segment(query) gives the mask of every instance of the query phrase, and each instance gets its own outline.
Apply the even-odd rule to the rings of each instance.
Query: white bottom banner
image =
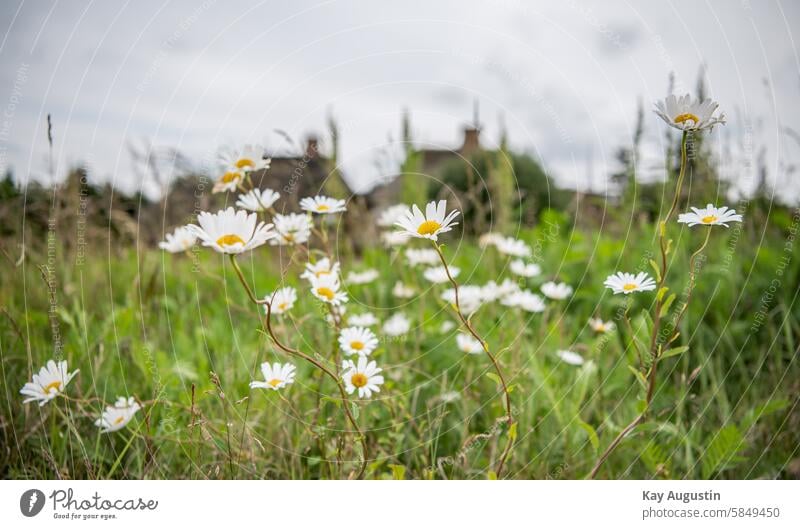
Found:
[[[69,527],[96,526],[140,529],[146,523],[160,528],[174,523],[184,527],[231,527],[235,526],[352,528],[367,527],[380,529],[418,527],[541,527],[546,523],[590,524],[602,527],[684,527],[800,527],[800,484],[790,481],[556,481],[358,482],[258,481],[206,482],[192,481],[3,481],[0,487],[2,502],[0,524],[3,528]]]

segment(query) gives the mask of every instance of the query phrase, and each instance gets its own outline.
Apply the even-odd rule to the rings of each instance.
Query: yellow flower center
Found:
[[[288,242],[293,242],[294,240],[295,239],[293,234],[289,232],[289,233],[284,234],[284,239]]]
[[[351,378],[351,382],[356,388],[360,388],[366,386],[368,380],[366,375],[362,373],[354,373]]]
[[[431,235],[441,228],[441,224],[434,220],[427,220],[420,225],[417,230],[419,235]]]
[[[284,302],[283,302],[278,305],[279,310],[285,311],[288,307],[288,303]]]
[[[227,234],[222,236],[216,241],[219,246],[223,247],[237,245],[235,244],[245,245],[245,241],[236,234]]]
[[[599,323],[601,324],[597,324],[595,329],[597,333],[598,332],[605,332],[606,328],[605,324]]]
[[[329,301],[334,299],[335,295],[334,291],[331,289],[327,287],[320,287],[318,288],[317,289],[317,294],[324,297],[329,300]]]
[[[321,204],[317,206],[317,211],[324,212],[324,211],[328,211],[330,210],[329,206],[324,204]]]
[[[268,383],[270,386],[274,388],[281,384],[282,380],[275,378],[272,379],[268,381]]]
[[[696,115],[689,113],[681,114],[674,118],[674,123],[683,123],[692,120],[695,125],[699,123],[699,119]]]
[[[627,292],[627,291],[631,291],[636,289],[637,287],[637,285],[632,283],[628,283],[623,286],[623,290]]]
[[[248,158],[241,158],[236,161],[235,166],[240,169],[248,167],[255,167],[255,165],[254,161]]]
[[[224,174],[221,179],[222,182],[227,184],[238,181],[241,177],[240,173],[231,171],[229,171]]]
[[[351,342],[350,345],[351,348],[358,351],[363,350],[365,346],[363,342],[357,340]]]
[[[62,383],[59,380],[52,382],[44,387],[43,389],[44,393],[49,394],[53,388],[60,392]]]
[[[115,419],[113,424],[116,425],[117,425],[123,422],[124,420],[124,416],[120,416]]]
[[[718,219],[718,217],[714,215],[709,215],[704,217],[700,220],[705,224],[710,224],[716,222]]]

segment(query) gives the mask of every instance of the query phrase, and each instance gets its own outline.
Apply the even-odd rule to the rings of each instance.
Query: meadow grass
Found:
[[[341,478],[354,476],[361,452],[344,418],[335,385],[303,363],[280,352],[265,333],[262,309],[250,303],[226,257],[209,251],[173,256],[152,250],[94,246],[79,264],[74,253],[58,251],[49,277],[57,302],[51,304],[45,253],[27,253],[21,264],[8,259],[1,284],[0,349],[2,356],[2,470],[6,478]],[[789,218],[750,219],[738,228],[716,230],[706,249],[689,313],[681,322],[679,343],[689,350],[662,362],[650,420],[626,437],[598,474],[608,478],[741,478],[790,477],[798,455],[798,367],[800,251],[791,243]],[[641,388],[628,366],[636,362],[629,335],[648,332],[643,314],[655,297],[638,295],[629,309],[631,328],[622,321],[625,300],[602,288],[605,277],[616,270],[650,271],[655,228],[647,223],[632,224],[628,232],[575,227],[552,211],[537,228],[523,230],[518,236],[530,244],[544,273],[523,283],[532,290],[555,276],[576,288],[572,297],[562,302],[549,301],[544,314],[529,314],[494,303],[483,306],[471,320],[502,363],[510,385],[517,437],[504,478],[585,478],[601,451],[641,409]],[[352,411],[365,434],[370,453],[366,478],[488,478],[508,434],[498,385],[485,355],[466,355],[456,348],[455,331],[440,332],[441,323],[457,319],[440,295],[445,286],[431,285],[394,250],[371,249],[356,259],[342,237],[337,249],[347,269],[372,266],[382,273],[377,283],[349,288],[348,315],[370,310],[383,320],[400,310],[413,320],[412,331],[400,338],[383,337],[374,357],[382,364],[386,381],[380,393],[367,401],[355,400]],[[275,331],[287,344],[327,360],[336,335],[298,274],[303,265],[277,258],[277,249],[264,247],[239,258],[245,276],[261,297],[281,284],[297,286],[301,298],[288,317],[275,319]],[[461,268],[460,284],[480,284],[509,277],[508,258],[453,235],[443,250],[451,263]],[[18,389],[59,349],[78,374],[62,396],[45,407],[23,403]],[[101,435],[93,422],[117,395],[135,395],[145,410],[121,432]],[[688,281],[689,253],[702,243],[702,233],[671,225],[670,236],[677,241],[668,282],[679,296]],[[297,382],[280,392],[249,389],[262,361],[294,362],[298,369]],[[397,279],[416,287],[421,293],[411,300],[393,300],[391,289]],[[615,332],[596,335],[586,323],[592,315],[616,322]],[[580,368],[563,362],[554,353],[562,348],[577,351],[587,360]]]

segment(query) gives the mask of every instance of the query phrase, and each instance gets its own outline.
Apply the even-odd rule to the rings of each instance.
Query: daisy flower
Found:
[[[375,316],[375,315],[369,312],[350,316],[347,321],[349,325],[353,326],[366,327],[377,325],[379,321]]]
[[[141,408],[140,404],[132,397],[119,397],[113,406],[107,406],[101,415],[101,417],[95,421],[95,425],[100,428],[101,433],[115,432],[123,428],[130,422],[133,417]]]
[[[681,131],[700,131],[713,128],[716,124],[725,124],[725,115],[721,113],[717,116],[713,115],[718,107],[718,103],[708,99],[702,101],[695,99],[688,94],[678,97],[671,94],[662,101],[656,102],[654,112],[669,125]]]
[[[410,266],[425,265],[435,265],[441,261],[438,254],[434,249],[407,249],[405,253],[407,260]]]
[[[185,251],[191,248],[196,243],[197,237],[193,231],[187,226],[183,226],[175,229],[173,233],[165,235],[165,241],[159,242],[159,248],[171,253],[177,253]]]
[[[557,283],[550,281],[543,284],[541,288],[542,293],[547,297],[554,300],[561,300],[565,299],[571,295],[573,291],[572,287],[564,283]]]
[[[244,173],[241,171],[234,168],[228,168],[222,175],[217,182],[213,185],[212,193],[218,193],[222,192],[235,191],[244,178]]]
[[[604,283],[604,287],[612,289],[613,294],[618,294],[622,293],[627,295],[633,292],[646,291],[650,291],[656,289],[656,283],[647,273],[641,272],[635,275],[630,273],[618,272],[609,276]]]
[[[376,335],[372,331],[365,327],[348,327],[341,330],[338,340],[340,346],[343,352],[348,356],[354,354],[368,356],[378,347],[378,340]]]
[[[340,266],[338,262],[331,262],[331,260],[327,258],[323,258],[313,263],[308,262],[305,266],[305,270],[300,277],[310,281],[321,278],[328,275],[338,277],[339,275]]]
[[[475,285],[460,285],[458,291],[458,300],[462,313],[466,315],[470,315],[477,311],[484,301],[484,295],[483,288]],[[440,297],[455,308],[456,301],[455,298],[455,289],[446,289]]]
[[[439,333],[443,334],[447,334],[448,333],[456,328],[456,324],[453,321],[447,320],[440,325],[439,329]]]
[[[478,242],[480,248],[485,248],[489,246],[496,246],[498,242],[505,238],[503,236],[501,233],[489,232],[484,234],[479,237]]]
[[[526,263],[522,259],[518,259],[510,262],[510,271],[515,274],[519,276],[528,278],[537,276],[541,273],[541,269],[539,265],[534,263]]]
[[[412,287],[405,285],[402,281],[397,281],[393,287],[392,291],[392,295],[397,298],[405,299],[414,297],[415,291]]]
[[[390,231],[386,231],[381,234],[381,238],[385,246],[390,247],[397,246],[401,246],[405,244],[410,240],[410,236],[404,232]]]
[[[523,310],[534,313],[539,313],[544,311],[546,307],[543,299],[539,295],[527,290],[523,290],[521,291],[515,292],[505,297],[501,300],[501,304],[505,306],[521,308]]]
[[[709,203],[706,208],[699,208],[691,207],[692,212],[684,213],[679,215],[677,222],[686,224],[690,227],[697,225],[705,225],[710,226],[719,225],[729,227],[727,222],[742,222],[743,218],[741,214],[736,214],[735,210],[729,208],[725,206],[718,208]]]
[[[376,361],[370,361],[364,356],[359,356],[357,363],[350,360],[344,360],[342,366],[343,371],[342,378],[344,382],[347,393],[352,394],[357,388],[359,398],[370,398],[373,392],[378,393],[380,390],[379,386],[384,383],[384,377],[378,374],[383,370],[377,367]]]
[[[270,208],[280,197],[279,193],[270,189],[253,189],[247,193],[239,196],[235,205],[240,208],[251,211],[258,212],[263,212]]]
[[[583,357],[579,354],[575,352],[568,350],[560,350],[555,353],[561,360],[568,364],[578,366],[583,365],[584,361]]]
[[[410,330],[411,324],[409,320],[401,313],[396,313],[384,322],[382,329],[384,334],[389,336],[396,337],[406,334]]]
[[[303,198],[300,202],[300,208],[311,213],[324,214],[332,214],[346,211],[345,201],[319,195],[314,197],[309,197]]]
[[[605,322],[600,318],[590,318],[588,322],[593,331],[597,333],[604,333],[611,332],[615,329],[615,325],[612,321]]]
[[[264,169],[269,169],[271,162],[271,158],[264,158],[264,149],[259,145],[251,145],[247,144],[243,149],[229,154],[223,157],[223,161],[226,165],[235,169],[241,172],[249,172]]]
[[[354,285],[367,284],[372,282],[376,280],[380,275],[378,271],[374,269],[369,269],[359,272],[352,271],[347,275],[346,282]]]
[[[502,254],[517,257],[530,257],[532,250],[524,241],[510,237],[505,237],[496,241],[495,245],[498,251]]]
[[[283,246],[308,243],[311,232],[311,221],[307,214],[290,213],[286,215],[280,214],[273,215],[274,228],[277,236],[269,242],[273,245],[279,245]]]
[[[449,281],[447,269],[443,266],[427,268],[422,275],[429,281],[433,283],[444,283]],[[450,276],[454,278],[458,276],[461,270],[457,267],[451,266],[449,267]]]
[[[338,277],[328,274],[311,280],[311,290],[313,295],[324,302],[336,306],[340,305],[348,301],[348,297],[346,293],[340,290],[341,285]]]
[[[40,406],[42,406],[64,391],[67,385],[80,370],[68,373],[67,362],[63,360],[57,363],[53,360],[49,360],[45,366],[41,368],[38,374],[34,374],[31,382],[26,383],[20,391],[21,394],[27,397],[22,403],[38,401]]]
[[[472,336],[464,333],[458,333],[456,336],[456,341],[459,348],[463,352],[469,354],[481,354],[484,350],[482,344]]]
[[[276,362],[271,365],[267,362],[261,363],[261,370],[265,381],[251,381],[249,385],[252,389],[260,388],[265,389],[279,390],[294,382],[296,367],[290,363],[282,364]]]
[[[277,290],[272,294],[267,296],[266,300],[270,302],[270,312],[274,314],[282,314],[292,309],[297,299],[297,293],[295,288],[291,287],[285,287]],[[265,305],[265,312],[267,309]]]
[[[404,216],[409,209],[408,205],[402,204],[396,204],[383,210],[377,220],[378,227],[391,227]]]
[[[272,230],[273,225],[258,221],[257,213],[248,213],[242,210],[236,211],[231,207],[213,214],[206,212],[199,213],[197,221],[199,225],[189,225],[189,227],[202,242],[204,246],[210,247],[219,252],[227,254],[238,254],[255,248],[276,237],[276,233]]]
[[[446,215],[446,200],[442,200],[437,203],[434,201],[427,204],[424,216],[418,205],[414,205],[412,209],[405,211],[400,219],[395,222],[404,232],[413,237],[431,239],[429,240],[438,241],[438,235],[452,230],[452,226],[457,225],[454,220],[459,214],[459,210],[454,210]]]
[[[482,287],[482,296],[485,301],[489,302],[493,302],[520,291],[520,287],[516,282],[506,278],[499,286],[495,281],[491,280]]]

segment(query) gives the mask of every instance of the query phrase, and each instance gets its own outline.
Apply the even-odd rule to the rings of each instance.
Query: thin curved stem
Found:
[[[231,255],[231,261],[236,272],[248,295],[252,302],[259,305],[265,305],[267,313],[266,320],[266,326],[269,336],[278,347],[287,353],[302,359],[310,363],[330,377],[334,382],[339,390],[341,396],[346,417],[351,424],[357,435],[362,446],[363,455],[360,469],[355,479],[361,479],[365,473],[368,457],[368,449],[365,436],[356,421],[350,408],[350,402],[344,387],[341,382],[338,376],[326,366],[314,358],[299,350],[290,347],[282,343],[273,331],[271,323],[271,303],[267,300],[258,300],[243,275],[234,255]]]
[[[497,358],[491,353],[487,343],[476,331],[469,320],[464,316],[460,306],[458,284],[451,274],[445,258],[438,244],[434,242],[434,246],[445,270],[447,276],[454,289],[456,310],[460,320],[473,337],[481,344],[484,351],[492,363],[495,371],[500,381],[504,395],[505,406],[507,411],[507,420],[509,427],[509,438],[505,448],[499,459],[495,473],[499,477],[503,469],[504,465],[513,446],[513,437],[510,432],[514,424],[510,394],[506,380],[503,374]]]

